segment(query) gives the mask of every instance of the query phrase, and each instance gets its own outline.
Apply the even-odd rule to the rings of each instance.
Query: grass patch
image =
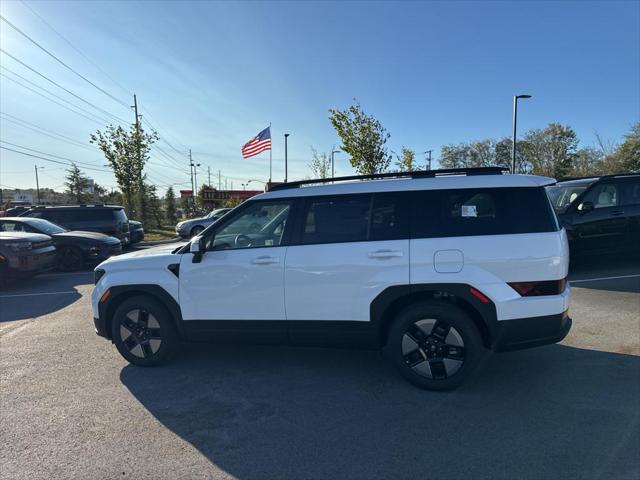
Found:
[[[177,236],[174,229],[145,229],[144,241],[149,241],[168,240],[175,239]]]

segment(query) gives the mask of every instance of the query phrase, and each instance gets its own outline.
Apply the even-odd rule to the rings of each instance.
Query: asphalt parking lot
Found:
[[[597,263],[576,265],[571,275],[573,329],[563,343],[514,353],[488,355],[473,380],[452,393],[423,392],[404,382],[377,352],[280,347],[187,345],[170,366],[148,369],[129,366],[110,343],[94,335],[90,309],[91,273],[49,274],[0,292],[0,477],[9,479],[98,478],[172,479],[177,478],[441,478],[445,479],[512,478],[640,478],[640,261],[602,259]]]

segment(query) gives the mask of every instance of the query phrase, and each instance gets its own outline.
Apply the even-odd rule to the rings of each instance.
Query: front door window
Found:
[[[222,250],[244,248],[269,247],[281,245],[284,230],[290,209],[290,202],[257,202],[244,210],[222,226],[206,239],[206,250]]]

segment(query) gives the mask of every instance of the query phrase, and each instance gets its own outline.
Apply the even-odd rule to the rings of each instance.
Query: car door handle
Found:
[[[279,258],[270,256],[260,256],[260,257],[253,258],[251,262],[252,264],[261,265],[275,264],[279,263]]]
[[[614,216],[620,216],[624,214],[624,211],[620,210],[615,211],[611,212],[611,215]]]
[[[404,252],[397,250],[390,250],[380,250],[368,253],[368,258],[377,259],[383,259],[397,257],[402,257]]]

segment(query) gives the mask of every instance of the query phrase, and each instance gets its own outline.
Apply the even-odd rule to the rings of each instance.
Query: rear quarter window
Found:
[[[412,210],[412,236],[416,238],[514,234],[558,231],[558,224],[546,194],[543,188],[526,188],[437,190],[417,193]]]

